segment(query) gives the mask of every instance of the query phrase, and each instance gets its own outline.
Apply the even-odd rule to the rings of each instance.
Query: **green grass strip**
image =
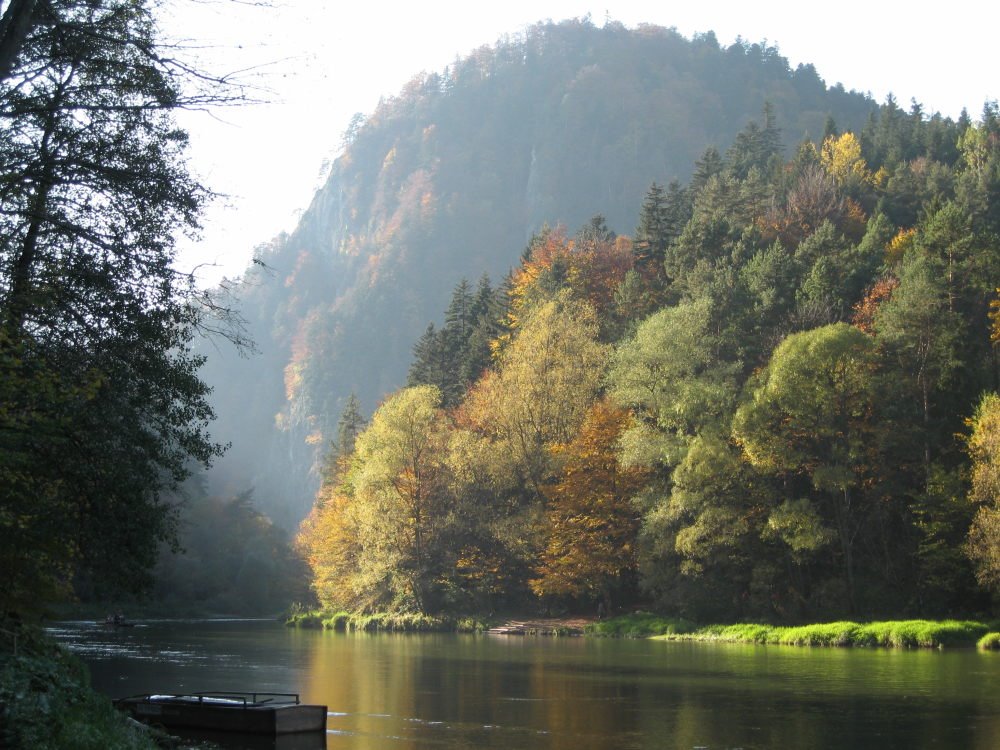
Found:
[[[698,628],[686,633],[666,634],[657,637],[666,639],[778,645],[910,648],[934,648],[976,645],[990,629],[986,623],[971,621],[947,620],[938,621],[917,620],[859,623],[845,621],[797,626],[773,626],[762,624],[713,625]]]
[[[992,631],[994,632],[989,632],[982,636],[977,643],[977,647],[982,650],[1000,650],[1000,632]]]
[[[333,613],[317,611],[295,613],[286,619],[286,626],[307,629],[320,629],[344,632],[479,632],[489,628],[487,621],[471,617],[459,618],[430,616],[417,613],[354,613],[343,611]]]

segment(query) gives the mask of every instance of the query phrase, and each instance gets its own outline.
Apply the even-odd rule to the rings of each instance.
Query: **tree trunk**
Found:
[[[0,21],[0,81],[6,80],[10,76],[19,53],[28,34],[34,23],[34,11],[38,0],[12,0],[7,10]]]
[[[844,561],[844,567],[850,613],[852,616],[857,614],[857,609],[853,564],[853,538],[851,533],[849,520],[850,516],[850,494],[849,489],[845,487],[842,492],[843,500],[842,504],[835,500],[838,530]]]
[[[53,167],[47,150],[52,128],[50,115],[50,127],[44,135],[42,145],[42,156],[44,163],[37,187],[30,201],[29,215],[30,219],[18,254],[12,265],[10,290],[3,318],[3,325],[11,340],[20,340],[25,320],[31,307],[32,281],[32,272],[37,260],[39,239],[42,225],[46,221],[49,197],[53,184]]]

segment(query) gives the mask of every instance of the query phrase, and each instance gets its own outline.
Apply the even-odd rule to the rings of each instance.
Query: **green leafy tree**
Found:
[[[1000,234],[1000,120],[996,100],[985,104],[981,123],[967,127],[958,140],[958,145],[961,155],[961,168],[957,181],[957,192],[961,203],[978,227],[994,234]]]
[[[440,406],[440,393],[434,386],[417,386],[400,391],[388,400],[375,412],[367,429],[357,438],[355,460],[350,479],[353,495],[349,511],[357,534],[358,553],[355,585],[374,596],[385,597],[372,602],[422,612],[433,612],[440,604],[440,580],[450,561],[450,551],[445,543],[453,500],[449,491],[450,482],[447,462],[448,424]]]
[[[789,336],[775,350],[768,366],[751,386],[746,400],[737,410],[732,431],[752,464],[763,472],[801,474],[826,501],[820,515],[829,519],[837,533],[848,600],[852,611],[857,611],[855,576],[855,541],[869,513],[863,488],[870,459],[867,454],[873,439],[873,413],[876,395],[874,341],[854,327],[839,323]]]
[[[621,345],[613,356],[607,379],[610,393],[618,403],[631,409],[637,418],[636,424],[625,431],[622,440],[626,465],[676,466],[683,457],[689,443],[705,426],[716,424],[727,417],[733,403],[735,368],[720,361],[711,328],[711,306],[707,299],[662,309],[642,323],[633,338]]]

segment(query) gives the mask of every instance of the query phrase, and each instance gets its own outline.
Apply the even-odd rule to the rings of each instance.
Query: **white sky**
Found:
[[[608,17],[631,28],[643,22],[676,28],[683,36],[713,30],[723,46],[740,37],[776,46],[792,65],[812,62],[826,83],[870,93],[881,103],[890,91],[905,109],[914,97],[929,111],[957,117],[964,105],[977,120],[985,100],[1000,97],[995,38],[1000,5],[974,0],[955,6],[882,0],[823,2],[690,0],[624,1],[599,4],[570,0],[426,0],[422,2],[271,0],[271,8],[246,0],[167,0],[164,27],[169,34],[207,45],[205,60],[216,71],[256,67],[255,81],[267,88],[267,104],[185,115],[182,122],[192,135],[191,159],[196,172],[213,189],[230,197],[209,210],[200,243],[183,242],[181,264],[185,271],[203,263],[197,274],[204,285],[243,273],[256,246],[293,227],[322,181],[323,163],[335,159],[342,134],[354,112],[371,113],[381,96],[393,96],[419,71],[440,71],[458,57],[539,21],[591,16],[597,26]]]

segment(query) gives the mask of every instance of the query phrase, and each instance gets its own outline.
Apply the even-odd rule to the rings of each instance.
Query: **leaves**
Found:
[[[209,389],[197,376],[203,359],[190,350],[195,332],[234,320],[232,313],[174,269],[175,237],[197,229],[200,210],[211,194],[186,170],[186,137],[173,120],[174,109],[228,98],[217,83],[161,53],[150,3],[134,0],[85,3],[61,0],[48,3],[27,29],[0,82],[0,346],[4,382],[23,389],[0,414],[0,432],[13,460],[0,492],[0,518],[17,518],[16,524],[0,523],[0,547],[16,555],[8,570],[12,585],[0,594],[0,609],[32,605],[25,592],[66,586],[71,579],[103,593],[135,592],[150,584],[149,573],[161,542],[175,540],[176,512],[165,496],[199,465],[206,466],[223,451],[206,429],[214,414],[207,400]]]
[[[607,599],[636,568],[636,539],[640,519],[630,500],[646,481],[646,471],[621,467],[617,459],[617,440],[628,421],[628,413],[605,401],[598,401],[590,410],[577,435],[569,443],[553,446],[552,453],[561,466],[557,481],[546,486],[548,531],[545,549],[541,553],[537,579],[531,581],[532,589],[539,594],[585,595]]]

